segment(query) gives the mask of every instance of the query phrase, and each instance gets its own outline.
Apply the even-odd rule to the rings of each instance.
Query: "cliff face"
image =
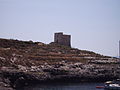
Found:
[[[0,39],[0,84],[1,88],[3,86],[9,88],[13,87],[14,88],[19,87],[22,85],[26,85],[30,83],[42,82],[59,81],[63,81],[63,80],[67,82],[72,81],[103,81],[118,78],[120,78],[120,66],[118,58],[114,58],[97,54],[93,52],[83,50],[79,50],[77,49],[59,45],[52,43],[47,45],[40,42],[25,41],[11,40],[4,39]]]

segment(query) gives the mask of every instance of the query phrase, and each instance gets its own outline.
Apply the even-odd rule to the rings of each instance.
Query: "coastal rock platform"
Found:
[[[61,82],[103,82],[107,80],[111,80],[120,78],[120,61],[118,58],[97,54],[93,52],[89,51],[81,50],[74,48],[64,46],[55,44],[56,43],[45,44],[40,42],[24,41],[12,40],[4,39],[0,39],[0,88],[2,88],[2,90],[13,90],[20,87],[23,87],[30,84],[42,83]]]

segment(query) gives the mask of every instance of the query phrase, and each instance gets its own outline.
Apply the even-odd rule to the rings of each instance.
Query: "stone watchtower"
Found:
[[[71,35],[65,35],[61,32],[57,33],[55,33],[54,36],[54,42],[59,44],[62,45],[71,47]]]

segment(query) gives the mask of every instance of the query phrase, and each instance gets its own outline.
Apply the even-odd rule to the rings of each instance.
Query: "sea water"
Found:
[[[23,88],[19,89],[20,90],[105,90],[103,89],[97,89],[96,86],[102,86],[105,84],[101,83],[92,83],[88,82],[90,83],[51,83],[47,84],[43,83],[45,84],[40,84],[27,86]]]

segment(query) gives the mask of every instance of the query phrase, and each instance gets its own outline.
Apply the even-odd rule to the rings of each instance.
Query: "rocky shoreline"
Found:
[[[103,82],[109,80],[117,79],[120,78],[120,61],[118,58],[114,58],[109,56],[105,56],[95,53],[91,51],[81,50],[74,48],[64,46],[53,43],[48,44],[40,43],[42,42],[23,41],[8,39],[0,39],[0,89],[3,90],[12,90],[16,89],[20,87],[23,87],[30,84],[40,83],[67,82]]]
[[[3,88],[7,88],[3,90],[10,90],[21,87],[22,85],[22,87],[26,85],[43,82],[84,82],[97,82],[116,79],[119,78],[120,78],[120,65],[110,65],[112,66],[106,65],[102,65],[90,64],[74,63],[75,64],[71,63],[60,62],[59,64],[53,65],[45,64],[41,66],[35,66],[27,67],[20,65],[19,64],[17,68],[13,67],[1,67],[0,72],[0,87]]]

